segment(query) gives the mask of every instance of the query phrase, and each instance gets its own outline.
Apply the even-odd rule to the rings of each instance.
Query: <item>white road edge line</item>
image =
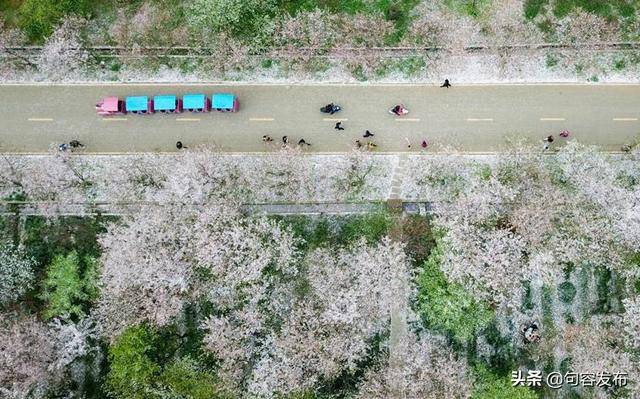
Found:
[[[274,118],[249,118],[250,121],[274,121]]]
[[[28,118],[28,121],[37,122],[48,122],[53,121],[53,118]]]
[[[565,121],[565,118],[540,118],[540,121]]]
[[[613,118],[613,121],[638,121],[638,118]]]
[[[194,122],[199,121],[202,119],[198,118],[177,118],[176,121],[192,121]]]
[[[346,118],[323,118],[323,121],[348,121],[348,119]]]
[[[485,121],[488,122],[492,122],[493,120],[493,118],[467,118],[466,120],[469,122],[481,122]]]
[[[418,118],[396,118],[395,121],[400,122],[418,122],[421,120]]]

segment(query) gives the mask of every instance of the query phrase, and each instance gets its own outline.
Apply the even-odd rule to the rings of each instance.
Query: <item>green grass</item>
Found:
[[[524,8],[524,15],[527,20],[531,20],[543,12],[546,6],[550,5],[555,16],[561,19],[579,8],[589,13],[593,14],[613,20],[622,18],[629,19],[633,18],[639,5],[637,1],[631,0],[558,0],[553,1],[547,0],[526,0]]]
[[[55,28],[65,16],[72,15],[78,15],[83,17],[90,18],[94,10],[94,3],[90,0],[60,0],[56,1],[46,0],[24,0],[18,9],[18,25],[26,35],[30,42],[41,44],[48,38]]]
[[[566,281],[562,283],[557,287],[558,297],[563,303],[567,304],[571,304],[576,295],[576,288],[570,281]]]
[[[18,15],[17,11],[22,3],[23,0],[0,0],[0,15],[7,27],[12,28],[16,27],[17,23]]]
[[[358,65],[354,66],[351,66],[350,71],[351,73],[358,81],[363,82],[368,80],[368,77],[363,68],[362,65]]]
[[[523,294],[522,305],[521,307],[523,312],[529,311],[534,309],[534,305],[532,293],[531,289],[531,285],[529,281],[525,281],[523,284],[524,292]]]
[[[85,283],[85,293],[92,292],[82,304],[83,308],[87,308],[97,294],[96,289],[91,283],[96,281],[96,275],[97,269],[93,265],[89,265],[90,259],[98,259],[101,254],[101,250],[97,241],[97,236],[105,231],[105,225],[116,218],[88,217],[60,217],[53,219],[37,216],[28,216],[25,221],[22,242],[28,255],[34,258],[38,265],[35,271],[37,284],[27,297],[26,303],[35,311],[44,310],[47,301],[43,299],[43,285],[47,275],[47,268],[57,256],[65,257],[70,253],[75,252],[82,261],[80,271]],[[61,281],[65,283],[73,283],[70,281]]]
[[[369,7],[365,1],[361,0],[285,0],[280,2],[281,8],[289,13],[289,14],[294,15],[302,11],[311,11],[317,8],[323,9],[335,13],[341,12],[353,15],[359,12],[366,11]]]
[[[504,377],[495,375],[489,370],[482,366],[477,366],[473,369],[475,378],[474,389],[470,399],[537,399],[538,397],[534,391],[524,386],[513,387],[510,377]]]
[[[450,8],[460,14],[469,16],[473,18],[480,18],[491,6],[491,0],[445,0],[445,4]]]
[[[441,247],[436,247],[422,266],[417,282],[418,288],[417,309],[426,327],[442,332],[462,344],[469,342],[475,337],[476,333],[487,326],[494,319],[494,312],[484,303],[476,301],[474,296],[465,290],[462,285],[449,282],[440,269],[442,251]]]
[[[526,20],[532,20],[542,11],[544,7],[548,4],[549,0],[526,0],[524,7],[524,12]]]
[[[556,56],[552,54],[547,54],[546,59],[546,65],[548,68],[552,68],[558,65],[559,61],[559,58]]]
[[[617,16],[630,15],[630,10],[636,10],[632,3],[624,0],[610,0],[606,1],[598,0],[556,0],[553,9],[554,15],[559,18],[564,17],[577,8],[581,8],[587,12],[611,19],[616,19]]]
[[[363,238],[370,244],[374,244],[387,234],[395,221],[383,206],[378,211],[364,215],[339,216],[331,217],[289,216],[276,216],[272,219],[280,221],[290,228],[295,235],[304,241],[300,249],[306,251],[321,247],[347,246]]]
[[[378,212],[362,216],[353,216],[349,217],[346,223],[341,227],[336,239],[337,244],[347,245],[353,243],[363,237],[369,244],[373,244],[379,241],[383,236],[387,234],[393,223],[392,217],[383,209]]]
[[[426,62],[424,57],[420,56],[412,56],[401,59],[397,61],[396,68],[406,77],[410,77],[415,76],[419,74],[426,69]]]
[[[554,302],[551,288],[546,285],[541,288],[541,299],[542,321],[545,336],[550,336],[555,335],[556,329],[553,314],[553,310]]]
[[[97,235],[105,231],[105,224],[114,219],[98,217],[60,217],[53,220],[49,220],[43,217],[28,217],[25,226],[25,238],[23,242],[29,255],[34,257],[40,265],[49,265],[56,255],[64,255],[75,250],[80,257],[90,256],[96,258],[100,256],[101,250],[97,242]]]
[[[615,60],[614,59],[613,68],[616,71],[620,71],[624,70],[626,66],[626,62],[624,59],[620,58]]]

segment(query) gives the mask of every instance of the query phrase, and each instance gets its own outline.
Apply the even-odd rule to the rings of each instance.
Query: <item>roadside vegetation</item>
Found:
[[[544,156],[530,147],[513,147],[509,153],[481,158],[462,157],[454,153],[409,158],[412,174],[403,181],[402,198],[431,202],[432,212],[424,216],[402,214],[382,202],[367,213],[349,215],[267,216],[242,209],[242,199],[263,202],[300,202],[299,192],[307,190],[296,174],[279,173],[294,162],[306,169],[301,154],[281,153],[262,161],[290,191],[273,185],[268,198],[226,156],[200,148],[186,151],[166,169],[158,156],[151,162],[142,155],[117,167],[89,157],[38,157],[35,167],[24,158],[5,158],[0,166],[2,198],[23,200],[47,198],[55,204],[10,208],[0,219],[0,332],[4,352],[0,359],[0,392],[6,397],[167,398],[447,398],[516,399],[578,397],[627,398],[637,397],[640,316],[639,281],[640,242],[637,212],[640,183],[638,149],[616,156],[571,142]],[[576,387],[566,383],[560,388],[512,386],[511,375],[520,370],[628,373],[626,387]],[[61,216],[67,202],[88,204],[75,212],[96,211],[91,200],[153,199],[161,205],[111,209],[122,216]],[[316,179],[321,187],[332,187],[342,172],[357,166],[376,176],[386,163],[362,155],[329,160],[340,170],[325,170],[331,177]],[[378,193],[379,177],[356,186],[359,193]],[[539,339],[522,331],[535,323]],[[354,198],[337,180],[342,199]]]
[[[546,79],[592,80],[611,75],[623,79],[637,72],[640,56],[637,49],[612,50],[607,47],[586,51],[585,46],[606,43],[637,42],[640,34],[637,2],[624,0],[608,1],[568,0],[443,0],[432,2],[413,0],[270,0],[260,1],[220,0],[166,0],[108,1],[66,0],[55,2],[44,0],[1,0],[0,5],[0,49],[23,45],[44,45],[43,55],[16,56],[16,52],[6,51],[10,60],[0,71],[5,79],[66,80],[275,80],[293,77],[317,80],[441,80],[443,73],[457,80],[535,80]],[[119,49],[107,53],[91,50],[97,46],[114,46]],[[395,47],[412,48],[399,54],[378,50]],[[536,49],[537,44],[561,44],[560,49]],[[525,47],[509,51],[500,47],[516,45]],[[472,46],[486,49],[479,53],[466,50]],[[552,66],[546,62],[550,55],[557,60]]]

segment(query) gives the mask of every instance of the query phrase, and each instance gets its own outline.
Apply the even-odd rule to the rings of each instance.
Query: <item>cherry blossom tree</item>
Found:
[[[34,275],[35,260],[25,255],[21,248],[14,248],[10,245],[5,243],[0,243],[0,307],[5,306],[17,300],[32,287]]]
[[[20,316],[13,314],[3,313],[0,324],[0,393],[9,397],[17,397],[31,395],[43,397],[51,381],[55,379],[58,371],[55,366],[56,356],[54,336],[45,325],[32,316]]]
[[[66,80],[71,79],[82,71],[88,60],[88,52],[84,49],[81,41],[79,27],[85,22],[75,17],[70,17],[65,20],[61,24],[47,40],[43,48],[37,63],[37,67],[40,73],[48,79],[53,80]]]
[[[102,277],[103,289],[99,309],[106,335],[113,337],[129,325],[148,321],[159,326],[166,325],[180,312],[185,302],[196,298],[209,299],[222,308],[232,308],[247,298],[258,303],[268,291],[269,279],[264,276],[264,271],[271,268],[274,273],[295,274],[293,263],[296,256],[295,241],[292,235],[277,224],[262,217],[246,218],[231,206],[175,207],[150,207],[121,225],[113,226],[100,242],[104,249]]]
[[[384,240],[380,245],[369,247],[363,240],[350,248],[340,250],[316,249],[304,259],[303,273],[309,292],[304,298],[296,298],[293,292],[284,288],[276,295],[278,306],[267,306],[272,310],[267,312],[251,304],[229,315],[210,318],[205,324],[208,333],[205,339],[207,346],[222,362],[225,378],[236,387],[245,386],[250,397],[271,397],[276,394],[289,394],[300,390],[311,389],[322,379],[333,379],[343,372],[354,372],[360,360],[368,354],[372,338],[389,330],[392,316],[406,306],[412,291],[406,284],[409,279],[407,258],[399,244]],[[268,328],[269,315],[273,315],[282,321],[282,328]],[[246,381],[238,380],[238,376],[245,376]],[[243,371],[237,371],[238,364]]]
[[[379,368],[374,368],[368,371],[358,393],[357,398],[385,399],[390,398],[470,398],[473,378],[465,359],[458,358],[448,346],[444,338],[427,334],[418,337],[413,332],[403,337],[393,353],[386,352],[387,357]]]
[[[147,321],[160,325],[165,325],[181,310],[183,302],[188,296],[190,279],[193,275],[187,259],[186,248],[189,240],[188,227],[194,220],[194,214],[177,208],[162,209],[153,207],[145,210],[144,214],[127,221],[126,225],[112,226],[107,234],[99,239],[103,249],[101,282],[102,288],[98,311],[104,333],[113,338],[128,326]]]
[[[633,350],[640,350],[640,297],[634,297],[623,300],[625,311],[623,315],[623,324],[625,335],[625,342],[628,347]]]
[[[622,184],[619,177],[635,169],[633,161],[622,162],[593,148],[570,142],[555,153],[547,156],[528,148],[520,148],[498,158],[494,163],[465,159],[452,155],[413,169],[419,171],[410,188],[434,199],[435,223],[444,233],[443,242],[445,250],[441,268],[452,280],[469,286],[478,297],[515,309],[519,307],[522,290],[521,281],[530,281],[533,285],[555,284],[567,264],[579,267],[602,265],[624,273],[634,273],[625,266],[626,255],[638,250],[638,231],[639,187]]]
[[[624,351],[623,332],[619,327],[621,320],[616,316],[595,316],[583,323],[569,326],[565,329],[562,341],[567,355],[571,360],[571,368],[582,373],[621,373],[628,376],[628,388],[636,394],[640,391],[638,386],[640,374],[640,365],[630,353]],[[597,392],[604,397],[607,387],[600,387]]]

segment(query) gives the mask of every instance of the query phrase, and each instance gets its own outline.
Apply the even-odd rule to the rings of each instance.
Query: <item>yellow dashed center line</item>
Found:
[[[274,118],[249,118],[250,121],[274,121]]]
[[[37,122],[48,122],[53,121],[53,118],[28,118],[28,121]]]
[[[200,121],[200,118],[177,118],[176,121],[194,122],[196,122]]]
[[[400,122],[418,122],[421,120],[418,118],[396,118],[395,121]]]
[[[466,120],[469,122],[492,122],[493,120],[493,118],[467,118]]]
[[[546,118],[540,118],[540,121],[565,121],[565,118],[557,118],[550,117]]]
[[[613,121],[638,121],[638,118],[613,118]]]

